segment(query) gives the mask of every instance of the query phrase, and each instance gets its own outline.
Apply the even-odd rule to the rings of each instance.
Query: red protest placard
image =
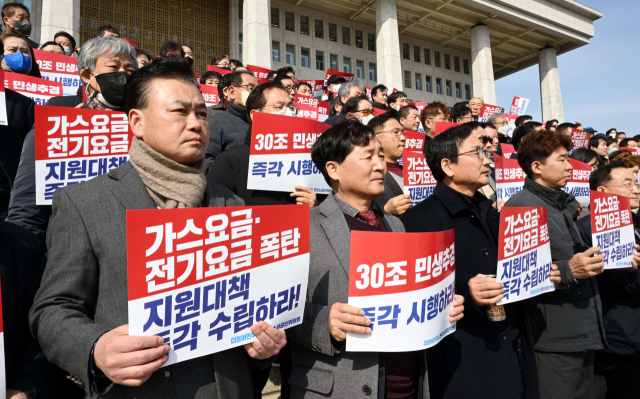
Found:
[[[590,202],[590,191],[589,178],[593,168],[588,164],[571,158],[569,160],[573,168],[570,179],[566,186],[561,189],[571,195],[572,195],[581,203],[584,208],[588,207]]]
[[[209,106],[218,104],[220,101],[218,94],[218,89],[216,88],[218,87],[201,84],[200,87],[200,91],[202,92],[206,105]]]
[[[571,133],[571,139],[573,143],[573,147],[577,149],[578,148],[586,148],[588,147],[588,143],[591,137],[591,134],[583,130],[573,129]]]
[[[497,281],[504,284],[503,298],[497,303],[501,305],[527,299],[555,289],[554,283],[550,281],[551,263],[551,256],[547,209],[543,207],[502,207],[500,214],[500,227],[498,251],[498,258]]]
[[[504,108],[493,105],[488,104],[484,104],[479,116],[479,120],[483,122],[486,122],[487,118],[488,118],[495,113],[504,113]]]
[[[273,70],[267,68],[251,65],[246,65],[247,69],[254,73],[254,76],[258,79],[262,79],[267,80],[267,77],[269,73],[273,72]]]
[[[372,89],[371,87],[365,86],[366,96],[369,101],[373,101],[372,98]]]
[[[379,108],[374,108],[374,111],[376,115],[377,116],[381,115],[387,112],[388,112],[388,110],[384,110]]]
[[[207,71],[214,71],[219,73],[224,76],[225,75],[232,73],[232,71],[230,70],[223,69],[215,66],[207,65]]]
[[[294,101],[294,105],[298,106],[299,110],[297,116],[310,119],[324,121],[328,117],[329,109],[329,103],[325,102],[313,97],[296,94]]]
[[[379,351],[388,352],[420,350],[437,344],[443,337],[455,331],[455,323],[450,323],[448,319],[455,292],[455,230],[441,232],[425,233],[397,233],[352,231],[349,268],[349,304],[361,308],[372,322],[372,335],[365,335],[348,333],[346,351]],[[372,242],[384,242],[385,245],[371,245]]]
[[[460,126],[460,123],[448,122],[440,122],[436,121],[434,124],[434,131],[436,136],[441,133],[453,127]]]
[[[327,193],[331,191],[323,177],[311,159],[310,151],[317,138],[331,126],[311,119],[263,113],[256,113],[253,120],[247,188],[251,189],[273,191],[294,192],[294,185],[301,185],[320,193]]]
[[[426,134],[404,129],[404,135],[406,140],[405,143],[405,150],[409,150],[422,153],[424,147],[425,139]]]
[[[494,153],[495,175],[496,189],[498,201],[507,200],[522,190],[526,175],[515,159],[510,159],[502,157]]]
[[[122,112],[107,111],[77,108],[57,107],[47,106],[35,108],[36,205],[50,205],[53,194],[60,187],[89,180],[123,164],[128,160],[128,152],[134,136],[130,130],[126,114]]]
[[[54,81],[62,84],[64,95],[76,95],[78,88],[83,86],[81,78],[79,76],[77,68],[77,59],[73,57],[69,56],[41,50],[33,49],[35,59],[38,64],[41,75],[43,79]]]
[[[337,75],[343,78],[348,82],[353,81],[355,75],[351,73],[342,72],[333,70],[332,69],[328,69],[325,76],[324,82],[325,86],[329,77],[333,75]]]
[[[415,106],[419,111],[421,114],[424,109],[426,105],[424,101],[419,101],[421,102],[410,102],[407,104]]]
[[[516,153],[514,146],[511,144],[504,143],[500,143],[503,155],[501,155],[505,158],[510,158],[513,153]]]
[[[131,335],[161,335],[171,347],[168,365],[235,347],[256,340],[248,327],[262,320],[278,328],[301,324],[304,310],[309,266],[309,208],[292,205],[250,207],[209,207],[177,209],[127,210],[127,276],[129,307],[129,327]]]
[[[636,147],[632,148],[628,147],[620,147],[619,150],[623,150],[630,151],[632,155],[640,156],[640,148]]]
[[[635,242],[633,222],[631,214],[630,201],[628,197],[597,191],[591,191],[590,211],[592,234],[592,246],[600,248],[599,254],[604,254],[605,269],[627,268],[632,266],[633,255],[635,251],[634,246]]]
[[[322,80],[298,80],[298,82],[305,82],[309,84],[312,88],[312,96],[318,98],[322,97],[323,93],[324,85],[324,81]]]
[[[63,88],[62,83],[58,82],[10,72],[4,72],[4,87],[13,90],[30,98],[33,99],[36,105],[45,105],[48,100],[53,97],[63,96]]]
[[[319,117],[319,113],[318,108],[304,103],[297,105],[298,109],[296,115],[296,117],[314,120],[317,121]]]
[[[428,165],[424,154],[412,151],[405,148],[403,152],[403,167],[404,193],[411,197],[411,206],[415,206],[433,194],[437,182],[432,173]]]

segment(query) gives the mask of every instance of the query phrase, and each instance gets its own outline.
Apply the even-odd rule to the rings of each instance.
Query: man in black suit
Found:
[[[23,145],[25,138],[34,125],[34,101],[29,98],[9,89],[5,89],[5,96],[8,125],[0,125],[0,163],[0,220],[4,220],[8,211],[10,199],[10,194],[15,181]]]
[[[74,96],[65,96],[53,97],[48,100],[46,104],[48,106],[56,106],[73,108],[83,103],[83,91],[84,87],[80,86]]]

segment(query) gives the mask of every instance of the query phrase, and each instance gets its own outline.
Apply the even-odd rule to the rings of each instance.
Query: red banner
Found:
[[[212,71],[217,72],[224,76],[225,75],[232,73],[232,71],[230,70],[223,69],[215,66],[207,65],[207,71]]]
[[[419,101],[421,102],[410,102],[407,104],[415,106],[419,111],[420,115],[424,109],[426,105],[424,101]]]
[[[459,126],[461,125],[460,123],[448,122],[435,122],[434,124],[434,128],[435,134],[436,136],[441,133],[453,127]]]
[[[510,158],[511,154],[516,153],[514,146],[511,144],[504,143],[500,143],[501,149],[502,149],[502,153],[504,158]]]
[[[355,75],[351,73],[342,72],[329,69],[328,69],[325,76],[324,83],[326,86],[328,80],[330,76],[335,75],[337,75],[343,78],[348,82],[353,81]]]
[[[425,139],[426,134],[404,129],[404,135],[406,140],[405,145],[405,150],[409,150],[422,153],[424,147]]]
[[[254,117],[252,131],[252,140],[250,154],[255,155],[267,154],[271,155],[276,154],[284,154],[303,153],[308,154],[312,145],[319,135],[331,127],[331,126],[324,123],[306,119],[273,114],[261,113],[256,113]]]
[[[631,148],[629,147],[620,147],[619,150],[624,150],[629,151],[633,154],[632,155],[640,156],[640,147]]]
[[[202,84],[200,86],[200,91],[202,92],[206,105],[209,106],[218,104],[220,101],[218,94],[218,90],[216,86],[210,86]]]
[[[78,88],[83,85],[82,81],[78,73],[77,66],[77,59],[73,57],[36,49],[33,49],[36,62],[37,62],[43,79],[57,82],[62,84],[64,95],[76,95]]]
[[[488,104],[484,104],[479,116],[479,119],[484,120],[485,120],[495,113],[504,113],[504,108],[493,105]]]
[[[591,134],[583,130],[573,129],[571,133],[571,139],[573,143],[573,147],[577,149],[578,148],[586,148],[588,147],[588,143],[591,137]]]
[[[26,75],[9,72],[4,72],[4,87],[20,93],[34,100],[36,105],[45,105],[48,100],[53,97],[63,96],[63,87],[62,83],[50,80],[38,78]]]
[[[254,76],[258,79],[262,79],[267,80],[267,77],[269,73],[273,72],[273,70],[267,68],[251,65],[246,65],[247,69],[254,73]]]
[[[499,244],[500,250],[498,254],[499,261],[522,254],[549,242],[549,237],[547,213],[547,209],[543,207],[502,207],[500,214],[500,233]]]

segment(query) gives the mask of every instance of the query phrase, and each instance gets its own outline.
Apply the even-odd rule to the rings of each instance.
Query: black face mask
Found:
[[[228,70],[231,71],[231,68],[229,67],[217,67],[224,70]]]
[[[30,36],[32,26],[29,20],[22,20],[20,21],[11,21],[14,30],[26,36]]]
[[[106,105],[118,108],[122,107],[124,88],[127,81],[130,75],[126,72],[109,72],[111,73],[106,73],[95,75],[96,80],[101,89],[98,95],[98,100],[103,100],[107,103]]]

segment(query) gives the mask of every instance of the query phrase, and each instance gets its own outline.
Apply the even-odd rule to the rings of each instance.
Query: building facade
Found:
[[[52,39],[56,31],[67,30],[82,43],[92,37],[100,24],[110,22],[120,30],[121,35],[155,55],[166,40],[175,39],[194,47],[196,69],[202,74],[213,55],[223,53],[249,64],[275,69],[287,65],[293,66],[298,77],[304,79],[323,79],[327,68],[354,73],[370,88],[379,82],[405,92],[414,101],[441,101],[448,105],[479,95],[487,103],[496,104],[494,80],[539,63],[543,120],[556,119],[564,121],[557,56],[587,44],[594,35],[593,22],[602,17],[601,13],[572,0],[514,0],[507,2],[499,0],[117,0],[26,0],[32,11],[33,39],[41,42]]]

